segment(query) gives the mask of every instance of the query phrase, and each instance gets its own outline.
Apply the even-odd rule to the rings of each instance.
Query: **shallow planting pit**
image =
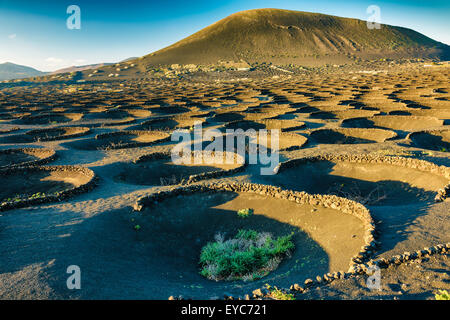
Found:
[[[120,172],[115,178],[120,181],[132,184],[157,186],[172,185],[183,183],[189,183],[205,179],[218,177],[235,173],[243,169],[244,165],[243,160],[239,155],[232,153],[207,154],[204,152],[196,156],[194,152],[182,162],[178,163],[173,160],[170,153],[157,153],[141,156],[133,162],[125,163],[120,164]]]
[[[346,128],[384,128],[393,130],[410,131],[423,130],[435,127],[441,126],[444,124],[443,120],[440,120],[434,117],[417,116],[385,115],[380,116],[376,116],[364,118],[353,118],[347,119],[342,121],[342,126]]]
[[[274,191],[272,196],[263,195],[256,191],[238,191],[212,190],[207,187],[202,191],[194,186],[175,189],[155,198],[151,196],[139,200],[136,206],[141,211],[132,213],[133,223],[139,225],[138,231],[139,239],[149,255],[149,270],[165,270],[167,285],[166,290],[175,294],[181,294],[201,298],[220,296],[227,292],[239,295],[245,290],[260,287],[265,283],[288,287],[295,282],[304,280],[328,272],[348,269],[351,258],[358,253],[365,240],[366,231],[364,222],[353,215],[318,205],[302,204],[274,196],[282,191],[263,186],[260,190]],[[208,243],[228,240],[236,237],[239,230],[244,230],[270,236],[274,239],[288,236],[294,245],[271,261],[270,266],[247,274],[243,277],[217,278],[207,277],[203,270],[205,266],[200,262],[202,250]],[[243,218],[237,214],[242,208],[252,208],[253,214]],[[189,288],[190,284],[196,284],[197,288]]]
[[[278,149],[281,151],[288,151],[300,149],[301,147],[305,145],[308,140],[307,138],[299,134],[291,133],[279,132],[278,137]],[[265,139],[258,135],[258,143],[264,146],[269,149],[272,149],[272,139],[275,139],[276,135],[273,135],[269,132]]]
[[[160,117],[148,120],[136,126],[130,127],[130,129],[147,130],[157,130],[168,131],[176,129],[184,129],[193,127],[195,123],[203,123],[205,120],[201,118],[197,118],[186,116],[186,117],[182,115],[178,116]]]
[[[185,107],[179,106],[157,106],[159,107],[154,107],[147,109],[149,110],[154,114],[164,115],[168,115],[185,113],[190,111],[190,109]]]
[[[0,150],[0,168],[7,168],[19,166],[34,165],[45,163],[49,162],[55,158],[55,151],[50,149],[34,148],[22,148],[20,149],[12,149]]]
[[[98,134],[95,138],[75,141],[73,142],[67,143],[68,146],[76,149],[85,150],[106,150],[129,148],[148,146],[170,140],[170,134],[159,131],[147,131],[132,130],[128,131],[120,131],[102,134]]]
[[[438,190],[446,186],[450,178],[450,174],[447,168],[437,166],[431,163],[421,160],[397,157],[385,157],[377,156],[372,158],[368,156],[340,156],[327,155],[314,157],[295,159],[282,163],[277,175],[265,177],[268,182],[285,188],[312,193],[331,194],[350,199],[365,205],[374,206],[388,205],[392,206],[426,202],[432,202]]]
[[[245,131],[251,129],[255,130],[266,129],[266,128],[265,124],[255,121],[245,120],[241,120],[239,121],[235,121],[227,123],[222,127],[221,126],[220,130],[224,131],[228,129],[235,130],[241,129]]]
[[[256,122],[262,124],[263,124],[267,130],[279,130],[282,132],[293,131],[301,129],[305,127],[305,123],[303,122],[292,120],[284,120],[270,119],[266,119],[264,120],[260,120]]]
[[[26,116],[19,119],[14,122],[32,125],[36,125],[53,124],[62,123],[80,120],[84,115],[81,113],[50,113],[52,114],[36,115]]]
[[[90,169],[74,166],[34,166],[30,167],[23,167],[0,169],[0,184],[9,186],[0,190],[0,210],[6,210],[36,204],[55,201],[59,201],[72,195],[88,190],[93,187],[95,174]]]
[[[4,128],[0,129],[0,134],[6,134],[16,131],[20,130],[20,128],[16,126],[12,127],[11,127],[3,129]]]
[[[389,130],[369,128],[364,129],[358,128],[339,128],[335,129],[319,129],[311,132],[310,136],[312,140],[318,143],[327,144],[357,144],[370,143],[383,142],[389,139],[391,139],[397,136],[395,132]]]
[[[217,113],[207,121],[221,123],[228,122],[239,121],[244,119],[244,115],[240,113],[234,112],[224,112],[220,113]]]
[[[450,130],[435,130],[423,131],[411,133],[408,137],[411,141],[411,144],[420,148],[444,152],[450,152]]]
[[[31,130],[22,134],[18,134],[5,137],[4,140],[7,143],[25,143],[47,141],[63,140],[68,139],[79,137],[88,134],[90,131],[90,129],[86,127],[59,127],[57,128],[39,129]]]
[[[85,115],[85,119],[92,119],[111,120],[122,120],[126,119],[130,117],[130,113],[129,113],[125,110],[120,109],[116,108],[117,109],[109,109],[104,110],[100,109],[93,111],[90,112]]]

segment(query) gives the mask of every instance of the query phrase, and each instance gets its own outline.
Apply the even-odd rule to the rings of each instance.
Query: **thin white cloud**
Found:
[[[52,68],[60,67],[65,65],[64,60],[64,59],[52,57],[47,57],[49,58],[45,59],[46,63],[46,66]]]
[[[50,57],[46,59],[47,62],[56,63],[60,63],[64,61],[64,60],[60,58]]]
[[[86,60],[84,59],[76,59],[75,62],[76,65],[78,65],[86,63]]]
[[[8,38],[13,40],[14,39],[17,37],[17,34],[11,34],[7,36],[9,37]]]

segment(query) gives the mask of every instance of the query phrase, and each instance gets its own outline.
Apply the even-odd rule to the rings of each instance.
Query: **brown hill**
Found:
[[[307,64],[319,64],[346,61],[351,57],[372,58],[406,58],[417,57],[428,58],[435,57],[446,60],[450,58],[450,47],[427,37],[410,29],[382,24],[380,29],[369,29],[365,21],[322,14],[275,9],[257,9],[235,13],[170,46],[148,55],[136,61],[141,65],[200,64],[214,64],[220,61],[244,61],[249,63],[260,62]]]
[[[0,81],[5,80],[20,79],[24,78],[41,76],[46,74],[46,72],[43,72],[30,67],[16,64],[8,62],[4,63],[0,63]]]
[[[79,66],[72,66],[56,70],[56,71],[51,72],[51,75],[59,74],[64,73],[68,73],[80,71],[84,71],[94,69],[96,69],[104,66],[111,65],[111,63],[98,63],[100,64],[95,64]]]

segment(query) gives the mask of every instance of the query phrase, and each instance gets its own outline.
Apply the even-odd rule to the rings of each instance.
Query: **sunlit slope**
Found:
[[[433,40],[417,32],[406,28],[382,25],[380,29],[369,29],[365,21],[321,14],[275,9],[259,9],[235,13],[170,46],[146,56],[140,60],[138,64],[149,65],[190,64],[214,64],[220,61],[233,61],[285,63],[306,63],[319,64],[342,60],[354,59],[358,57],[365,58],[385,58],[436,57],[442,59],[449,59],[450,53],[449,46]]]

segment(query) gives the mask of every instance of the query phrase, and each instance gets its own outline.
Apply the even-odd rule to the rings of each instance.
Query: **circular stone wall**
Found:
[[[240,295],[243,291],[259,287],[268,282],[278,286],[288,286],[293,283],[331,271],[347,270],[353,257],[369,249],[374,245],[372,233],[374,227],[368,210],[361,205],[349,200],[331,196],[315,196],[262,185],[248,184],[215,184],[206,186],[194,185],[157,193],[139,200],[134,207],[137,212],[132,213],[133,223],[140,225],[139,240],[148,257],[150,271],[145,277],[148,284],[165,287],[162,294],[177,295],[199,298],[221,297],[225,293]],[[214,235],[220,232],[226,234],[225,238],[233,237],[238,229],[252,229],[263,232],[271,232],[275,237],[294,233],[293,240],[296,246],[291,258],[283,260],[279,268],[260,280],[252,281],[217,282],[206,279],[200,275],[198,263],[201,248],[210,241],[214,241]],[[237,211],[243,208],[254,208],[254,215],[244,219],[237,216]],[[157,275],[164,270],[164,280]]]
[[[342,126],[348,128],[383,128],[395,130],[409,131],[422,130],[434,127],[442,126],[445,122],[434,117],[417,116],[383,115],[379,115],[381,116],[376,116],[364,118],[354,118],[343,120]]]
[[[121,131],[96,135],[95,138],[76,141],[68,143],[66,144],[73,148],[83,150],[103,150],[118,149],[139,147],[148,146],[159,143],[165,142],[170,140],[170,134],[165,132],[157,131],[143,131],[132,130],[128,131]]]
[[[226,163],[227,152],[218,156],[217,161],[213,159],[210,161],[203,157],[195,157],[195,153],[192,153],[188,163],[173,163],[170,153],[154,153],[142,156],[132,162],[120,164],[119,173],[115,178],[121,181],[126,182],[131,184],[161,186],[161,185],[186,184],[205,179],[217,178],[221,176],[234,174],[244,169],[245,164],[236,153],[228,153],[233,163]]]
[[[310,157],[290,160],[280,164],[277,175],[267,177],[268,182],[287,188],[314,193],[321,193],[334,194],[351,199],[369,205],[397,205],[426,201],[432,201],[448,183],[450,178],[450,168],[435,165],[426,161],[409,158],[362,155],[323,155],[325,156]]]
[[[49,202],[60,201],[73,195],[90,190],[95,185],[94,182],[95,175],[93,171],[87,168],[75,166],[33,166],[29,167],[8,168],[0,170],[0,184],[9,186],[0,190],[0,211]]]
[[[340,128],[336,129],[321,129],[310,132],[310,137],[316,142],[326,144],[351,144],[370,143],[383,142],[389,139],[391,139],[397,136],[395,132],[389,130],[377,129],[371,129],[367,128],[363,129],[359,128]]]
[[[441,151],[446,152],[450,152],[450,130],[433,130],[416,132],[409,134],[408,138],[411,140],[411,144],[420,148],[431,150]]]
[[[38,129],[29,131],[23,134],[18,134],[5,137],[4,140],[7,143],[26,143],[44,141],[52,141],[68,139],[79,137],[88,134],[90,131],[90,129],[86,127],[57,127],[59,128]]]
[[[41,125],[46,124],[61,123],[75,121],[80,120],[84,115],[80,113],[61,113],[63,114],[57,113],[50,113],[43,115],[33,115],[20,118],[15,122],[26,124],[33,125]]]
[[[50,149],[34,148],[24,148],[20,149],[12,149],[0,150],[0,169],[21,166],[37,165],[47,163],[55,159],[56,157],[55,151]]]

